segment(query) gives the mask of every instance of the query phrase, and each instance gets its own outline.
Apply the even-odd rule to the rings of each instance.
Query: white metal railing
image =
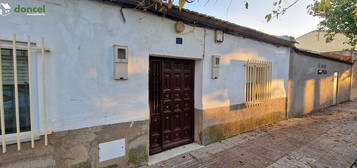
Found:
[[[248,107],[251,106],[258,105],[263,101],[270,99],[272,90],[271,88],[272,78],[272,64],[270,61],[252,60],[248,60],[245,65],[246,69],[246,103]]]
[[[0,39],[0,111],[1,125],[0,123],[1,131],[1,144],[3,153],[5,153],[7,149],[6,148],[8,143],[16,139],[17,150],[21,150],[21,141],[26,140],[29,138],[31,139],[31,147],[34,148],[35,146],[35,137],[39,136],[44,135],[45,143],[46,147],[48,144],[48,140],[47,136],[51,133],[47,128],[47,114],[46,99],[45,66],[45,53],[51,51],[45,47],[44,42],[44,38],[41,38],[41,46],[36,48],[36,43],[31,42],[31,36],[28,37],[26,42],[17,41],[15,33],[12,37],[12,40],[6,40]],[[13,72],[15,105],[16,134],[16,138],[6,135],[6,127],[4,109],[3,86],[2,58],[2,54],[1,49],[12,49]],[[28,73],[29,97],[29,101],[30,109],[29,107],[30,123],[30,134],[21,133],[20,126],[19,105],[18,84],[17,61],[17,50],[27,50]],[[37,51],[36,53],[40,55],[40,72],[41,82],[42,102],[40,103],[42,107],[43,127],[43,133],[40,132],[40,129],[34,130],[35,126],[34,119],[34,112],[32,96],[33,95],[32,90],[33,86],[32,57],[33,57],[32,52]],[[41,115],[39,111],[37,115]],[[11,45],[8,43],[11,42]]]
[[[3,74],[2,71],[2,55],[1,57],[2,51],[1,52],[2,47],[0,44],[0,107],[1,129],[2,145],[2,150],[4,154],[6,151],[6,147],[5,130],[5,123],[3,101],[3,91],[2,74]]]

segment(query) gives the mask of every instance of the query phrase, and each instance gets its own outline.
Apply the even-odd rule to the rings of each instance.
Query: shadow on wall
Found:
[[[301,93],[304,93],[304,101],[303,106],[304,112],[305,114],[311,112],[314,108],[315,92],[315,80],[311,79],[305,81],[304,91]],[[319,95],[320,94],[316,94],[316,99]],[[316,88],[317,91],[319,89],[317,88]],[[317,87],[320,85],[316,85]]]
[[[263,57],[259,56],[257,52],[253,51],[249,51],[249,50],[244,49],[241,51],[234,51],[234,52],[223,55],[222,56],[222,62],[220,63],[227,65],[232,65],[232,62],[237,61],[245,62],[251,59],[263,60],[267,60]]]
[[[121,122],[127,122],[139,120],[145,120],[149,119],[147,94],[148,96],[147,86],[139,85],[136,87],[128,81],[113,81],[109,83],[105,82],[98,83],[96,87],[92,87],[90,91],[81,85],[72,85],[73,90],[77,90],[75,94],[69,92],[66,99],[62,103],[63,108],[71,108],[67,111],[76,111],[76,113],[71,113],[70,115],[52,116],[48,118],[56,118],[56,121],[51,122],[50,128],[54,130],[61,129],[67,129],[85,127],[90,127],[93,125],[100,124],[104,125]],[[134,74],[129,76],[130,80],[143,79],[147,78],[147,74]],[[106,89],[108,88],[113,88],[110,90]],[[132,86],[134,87],[127,87]]]
[[[254,59],[258,60],[267,61],[266,57],[261,57],[258,52],[254,51],[255,49],[244,48],[244,49],[237,50],[226,54],[222,54],[221,60],[220,75],[218,81],[224,81],[220,83],[214,80],[212,83],[216,83],[211,86],[214,86],[217,83],[219,83],[210,93],[203,95],[203,103],[204,109],[228,106],[236,104],[245,102],[245,88],[246,74],[245,65],[248,60]],[[287,93],[284,82],[284,79],[275,78],[275,80],[273,76],[272,83],[272,93],[273,97],[286,97]],[[270,54],[284,54],[279,51],[272,50]],[[273,75],[276,75],[274,72],[273,71]],[[274,66],[272,70],[274,71]]]
[[[211,92],[204,94],[202,99],[203,109],[202,131],[200,133],[200,142],[205,145],[257,128],[264,125],[274,123],[286,119],[286,90],[284,84],[284,79],[280,79],[273,76],[272,85],[272,99],[266,101],[262,101],[259,106],[247,107],[245,103],[246,72],[244,66],[247,60],[251,59],[266,60],[265,58],[258,56],[256,52],[235,52],[222,56],[220,71],[221,74],[218,80],[215,80],[210,83]]]
[[[333,105],[334,93],[334,79],[333,73],[326,76],[319,76],[315,79],[307,78],[309,79],[293,80],[289,81],[292,94],[291,92],[289,95],[289,99],[290,106],[289,113],[289,117],[300,117],[304,115],[327,107]],[[337,86],[336,101],[338,103],[349,100],[350,90],[351,70],[347,70],[342,72],[339,72]]]
[[[286,98],[278,98],[276,99],[271,99],[264,101],[260,102],[259,105],[248,107],[244,104],[238,104],[236,108],[228,107],[221,107],[203,110],[203,126],[202,130],[199,135],[200,141],[203,145],[205,145],[225,139],[236,135],[240,133],[252,130],[265,125],[274,123],[286,119]]]
[[[77,57],[75,61],[65,61],[69,64],[66,70],[73,69],[73,74],[69,72],[56,78],[48,78],[56,80],[48,80],[48,85],[59,89],[50,89],[48,94],[57,96],[49,96],[48,101],[49,119],[51,123],[51,127],[54,131],[94,126],[99,124],[104,125],[123,122],[128,122],[138,120],[145,120],[149,119],[148,106],[148,77],[149,57],[144,57],[146,53],[140,52],[133,54],[129,49],[128,56],[128,72],[129,80],[114,80],[114,65],[112,59],[102,58],[95,59],[95,62],[86,62],[81,67],[73,62],[79,61]],[[80,55],[85,50],[83,46],[81,50],[75,51]],[[112,52],[113,49],[111,45],[106,51]],[[92,48],[87,49],[96,53],[98,52]],[[89,58],[95,57],[92,52]]]

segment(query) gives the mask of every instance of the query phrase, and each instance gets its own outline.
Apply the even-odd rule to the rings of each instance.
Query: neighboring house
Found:
[[[329,56],[337,55],[341,55],[350,56],[354,63],[357,59],[357,51],[355,47],[345,43],[349,40],[345,35],[341,34],[337,34],[331,42],[326,42],[326,38],[324,37],[327,31],[315,30],[299,37],[295,40],[297,41],[296,46],[298,48],[305,50],[322,53],[325,55],[331,55]],[[352,86],[350,98],[351,99],[357,98],[357,65],[353,65],[352,76]]]
[[[136,3],[132,0],[112,0],[108,2],[100,0],[42,1],[28,0],[25,5],[36,6],[46,5],[46,16],[24,16],[26,20],[17,15],[10,15],[0,18],[2,25],[0,35],[2,88],[4,105],[1,109],[1,141],[3,153],[0,154],[0,167],[134,167],[148,163],[149,156],[176,147],[195,142],[199,144],[206,145],[267,124],[278,122],[287,118],[287,106],[290,54],[293,50],[293,42],[191,11],[185,10],[180,11],[175,7],[164,14],[149,8],[147,12],[136,9]]]
[[[291,55],[290,60],[289,82],[288,111],[289,117],[299,117],[312,112],[320,110],[332,105],[350,100],[351,87],[352,63],[351,57],[334,54],[324,54],[314,53],[300,49],[294,48]]]
[[[349,39],[345,36],[342,34],[337,34],[331,42],[326,42],[326,37],[325,39],[326,31],[319,30],[315,30],[315,31],[310,32],[301,36],[297,38],[296,39],[297,42],[296,47],[301,49],[318,52],[324,53],[325,52],[339,52],[339,54],[352,56],[350,55],[353,53],[353,49],[352,51],[350,50],[354,47],[346,43]]]

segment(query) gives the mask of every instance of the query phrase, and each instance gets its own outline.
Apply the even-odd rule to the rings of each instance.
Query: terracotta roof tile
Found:
[[[352,58],[351,56],[347,56],[331,52],[325,52],[320,54],[324,55],[323,56],[335,58],[343,61],[350,62],[352,63]]]

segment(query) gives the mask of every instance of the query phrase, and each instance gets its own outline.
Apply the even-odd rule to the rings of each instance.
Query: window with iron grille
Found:
[[[267,61],[252,60],[248,60],[245,66],[246,66],[246,103],[249,105],[259,104],[259,103],[271,98],[271,92],[272,70],[272,66],[271,62]]]
[[[31,41],[30,35],[27,42],[19,41],[16,40],[16,34],[14,34],[12,40],[8,40],[0,39],[0,135],[2,150],[4,154],[7,150],[7,145],[16,142],[17,146],[17,150],[21,150],[21,145],[22,141],[27,141],[31,138],[31,147],[35,148],[35,137],[40,138],[43,134],[45,145],[48,145],[48,134],[52,133],[47,128],[47,110],[45,72],[45,53],[50,51],[44,47],[44,38],[42,38],[40,47],[37,47],[36,43]],[[36,77],[35,83],[36,87],[33,87],[33,76]],[[35,100],[38,107],[34,108],[33,99]],[[34,75],[32,69],[37,69]],[[32,92],[36,91],[34,99]],[[33,67],[32,63],[36,63],[36,67]]]
[[[15,96],[13,59],[13,49],[1,49],[1,55],[3,87],[3,104],[4,108],[5,128],[5,134],[9,134],[16,133],[16,109]],[[28,61],[28,57],[27,50],[16,50],[17,73],[18,91],[18,100],[20,128],[20,132],[30,131],[31,124],[30,123],[30,115],[29,111],[30,107],[29,100],[29,86]]]

